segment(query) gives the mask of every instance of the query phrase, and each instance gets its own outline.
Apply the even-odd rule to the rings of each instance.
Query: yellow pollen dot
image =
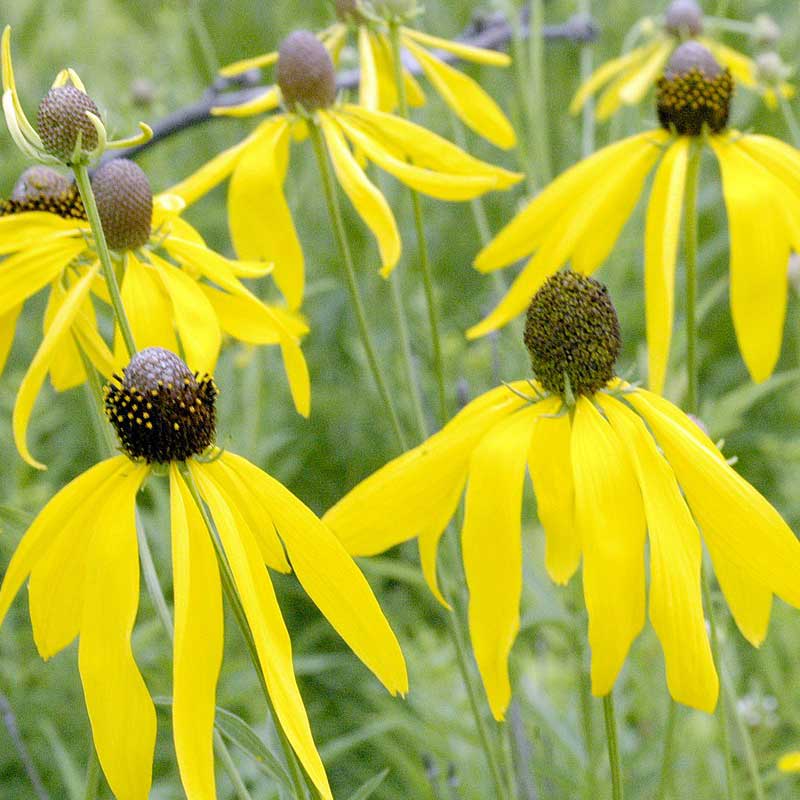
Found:
[[[172,424],[175,431],[179,430],[180,428],[179,424],[176,422]]]
[[[152,422],[147,421],[146,426],[148,429],[152,429],[153,427],[153,426]]]

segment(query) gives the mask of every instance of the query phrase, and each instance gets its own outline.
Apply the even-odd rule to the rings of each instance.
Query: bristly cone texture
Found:
[[[92,185],[98,210],[108,246],[114,250],[121,251],[133,249],[143,246],[150,239],[153,207],[153,196],[149,181],[143,170],[135,163],[126,159],[114,159],[101,166],[92,178]]]
[[[665,14],[665,26],[668,32],[676,36],[687,35],[693,37],[699,36],[703,30],[703,13],[696,0],[673,0]]]
[[[527,313],[524,340],[530,355],[532,368],[536,378],[548,392],[565,397],[568,382],[573,395],[592,395],[606,385],[615,375],[614,368],[621,349],[620,329],[616,311],[605,286],[593,279],[572,271],[563,271],[552,275],[534,295]]]
[[[310,31],[298,30],[286,37],[280,46],[277,66],[276,79],[286,105],[289,110],[295,110],[299,107],[309,112],[330,107],[334,103],[336,96],[336,78],[334,66],[328,51]]]
[[[659,120],[666,130],[674,131],[680,135],[700,136],[705,125],[711,133],[719,133],[726,128],[730,111],[730,103],[735,88],[730,71],[722,68],[707,49],[697,42],[689,41],[679,46],[674,52],[668,63],[663,76],[657,83],[657,108]]]
[[[163,348],[152,347],[135,354],[121,376],[115,374],[112,381],[104,389],[106,414],[116,431],[123,450],[131,459],[142,459],[149,463],[165,463],[180,461],[202,453],[214,443],[216,430],[215,400],[218,393],[212,377],[191,372],[187,366],[177,355]]]
[[[8,200],[0,201],[0,216],[33,211],[40,211],[55,214],[64,218],[86,219],[84,208],[76,185],[68,178],[48,167],[38,165],[27,168],[19,177]]]
[[[94,150],[98,144],[98,133],[88,116],[87,111],[100,118],[100,112],[92,99],[86,94],[72,85],[51,88],[40,104],[37,117],[37,129],[45,151],[67,164],[72,161],[80,134],[80,151],[85,153]]]

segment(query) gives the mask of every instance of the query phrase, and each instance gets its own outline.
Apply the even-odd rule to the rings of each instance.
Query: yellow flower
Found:
[[[436,55],[430,48],[452,54],[464,61],[484,65],[507,67],[512,61],[507,54],[433,36],[401,25],[399,29],[401,43],[445,102],[466,125],[481,136],[501,148],[508,149],[516,145],[516,137],[512,126],[499,106],[476,81],[452,67]],[[342,47],[352,32],[357,41],[361,78],[359,88],[359,104],[367,109],[394,112],[399,104],[396,86],[394,59],[387,24],[366,10],[359,0],[337,0],[335,4],[339,21],[320,32],[318,36],[337,64]],[[232,63],[220,71],[224,76],[233,76],[254,68],[274,65],[279,55],[274,52]],[[425,104],[425,94],[412,73],[404,65],[403,76],[410,105],[419,106]],[[279,103],[276,90],[268,90],[262,97],[274,107]]]
[[[231,174],[228,202],[230,232],[236,251],[241,258],[266,260],[275,263],[274,277],[291,307],[297,307],[302,300],[304,284],[303,255],[283,189],[289,163],[291,141],[305,139],[311,124],[320,126],[339,184],[378,242],[385,277],[400,260],[401,242],[395,218],[385,198],[367,178],[361,164],[368,160],[419,192],[444,200],[468,200],[491,190],[508,188],[522,177],[480,161],[444,139],[400,117],[336,100],[335,73],[328,53],[311,33],[298,30],[283,42],[278,63],[278,85],[261,98],[239,107],[216,109],[214,113],[247,116],[267,110],[282,100],[287,110],[264,121],[243,142],[222,153],[173,190],[189,203]]]
[[[603,286],[577,273],[565,271],[549,278],[531,303],[525,337],[536,377],[497,387],[471,402],[439,432],[364,480],[322,517],[353,555],[373,555],[417,536],[423,573],[437,598],[436,555],[439,540],[465,494],[465,516],[460,538],[469,595],[469,625],[473,647],[494,716],[501,720],[511,697],[507,660],[518,631],[522,582],[521,505],[526,464],[535,490],[539,518],[546,532],[546,569],[555,583],[566,584],[583,560],[583,588],[589,619],[592,691],[596,696],[609,693],[645,620],[645,538],[649,538],[649,614],[664,651],[669,692],[680,703],[708,711],[714,709],[719,689],[706,631],[701,598],[702,541],[706,545],[725,598],[744,637],[757,646],[766,634],[773,594],[800,608],[800,544],[784,521],[757,490],[735,472],[699,426],[666,399],[614,377],[613,365],[620,346],[617,317]]]
[[[655,24],[654,20],[647,18],[640,23],[639,29],[649,35],[647,42],[618,58],[610,60],[597,69],[576,93],[570,106],[570,113],[578,113],[590,97],[602,90],[596,109],[598,119],[607,120],[623,105],[635,105],[642,101],[652,87],[672,54],[685,38],[691,37],[710,51],[718,61],[728,68],[739,83],[750,88],[756,87],[756,66],[750,58],[702,34],[704,21],[702,11],[694,0],[674,0],[669,6],[661,24]]]
[[[784,755],[778,760],[778,769],[782,772],[800,772],[800,751],[796,752],[791,752]]]
[[[731,78],[699,44],[689,42],[677,49],[659,86],[659,115],[664,129],[649,130],[604,148],[563,173],[514,218],[476,258],[475,265],[480,272],[490,272],[533,254],[499,304],[485,319],[467,332],[472,339],[500,328],[525,309],[528,300],[545,278],[567,262],[577,271],[590,275],[604,262],[636,206],[649,173],[658,165],[649,200],[645,234],[645,285],[650,389],[662,391],[670,346],[674,306],[674,279],[687,170],[694,148],[707,142],[719,162],[730,240],[730,271],[732,316],[740,350],[753,379],[761,382],[770,376],[780,351],[787,298],[787,264],[791,250],[800,251],[800,152],[770,136],[748,134],[726,129]],[[686,94],[696,92],[702,98],[694,109]]]
[[[229,260],[208,247],[198,232],[180,217],[186,201],[169,190],[153,198],[147,177],[135,163],[117,158],[99,169],[92,180],[106,235],[123,273],[121,294],[138,348],[161,344],[177,351],[179,342],[190,361],[206,372],[214,369],[223,333],[252,344],[279,344],[296,406],[303,415],[309,414],[310,378],[298,340],[309,330],[298,314],[261,302],[239,279],[268,274],[272,265]],[[30,454],[26,441],[27,425],[38,394],[48,372],[57,391],[81,384],[87,377],[75,340],[101,374],[108,377],[125,362],[124,344],[117,334],[114,354],[99,335],[92,295],[110,305],[86,216],[75,186],[49,168],[37,167],[23,174],[11,199],[0,205],[0,255],[7,256],[0,264],[0,370],[4,364],[14,337],[16,322],[25,301],[49,285],[50,291],[44,322],[44,338],[19,388],[13,415],[13,431],[18,451],[30,465],[43,468]]]
[[[37,649],[46,660],[79,636],[79,668],[98,757],[114,796],[122,800],[146,800],[149,794],[156,729],[155,709],[132,653],[130,639],[138,608],[139,572],[135,518],[136,495],[157,466],[169,473],[175,618],[172,715],[175,747],[183,786],[188,798],[216,798],[212,744],[216,686],[223,654],[223,614],[219,572],[213,543],[186,479],[189,474],[210,513],[246,616],[277,717],[306,771],[323,798],[333,798],[294,676],[291,645],[266,566],[284,573],[294,571],[305,590],[345,641],[392,693],[407,691],[405,664],[396,639],[366,581],[336,538],[302,502],[274,479],[242,457],[213,449],[216,387],[211,377],[194,375],[176,355],[157,347],[139,352],[106,391],[106,409],[126,453],[97,464],[61,490],[43,509],[17,546],[0,589],[0,621],[28,576],[31,620]]]

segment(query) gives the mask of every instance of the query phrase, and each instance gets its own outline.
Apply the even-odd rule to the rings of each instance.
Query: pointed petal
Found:
[[[403,42],[407,47],[409,40],[417,42],[422,45],[452,53],[462,60],[480,64],[503,67],[509,66],[511,62],[510,56],[502,52],[477,47],[460,42],[430,35],[418,30],[402,27],[401,34]]]
[[[369,29],[366,25],[358,25],[358,34],[359,65],[361,70],[361,79],[359,85],[359,104],[371,110],[377,110],[379,105],[378,72]]]
[[[310,376],[308,366],[301,348],[296,339],[292,337],[282,337],[280,344],[284,367],[287,377],[292,398],[296,411],[302,416],[308,418],[310,411],[311,395]]]
[[[257,56],[239,60],[223,67],[219,71],[219,75],[226,77],[231,77],[255,69],[259,69],[272,66],[276,64],[278,59],[278,52],[274,51]]]
[[[68,242],[82,242],[81,231],[88,228],[88,223],[73,219],[65,219],[55,214],[37,211],[0,216],[0,256],[41,247],[59,249]]]
[[[464,479],[456,484],[450,496],[441,503],[438,513],[432,517],[427,528],[421,531],[418,536],[418,545],[421,570],[428,586],[435,598],[446,608],[450,611],[450,606],[440,590],[437,573],[438,547],[442,536],[445,532],[448,525],[455,515],[462,495]]]
[[[645,285],[648,355],[649,364],[648,373],[650,389],[656,393],[662,393],[669,355],[674,313],[674,282],[681,223],[686,171],[691,140],[687,137],[680,137],[667,151],[658,167],[651,192],[647,215],[645,238]]]
[[[0,315],[0,376],[3,373],[7,359],[13,344],[16,328],[17,321],[22,310],[22,304],[21,304]]]
[[[64,336],[56,346],[53,352],[49,369],[51,384],[55,390],[61,392],[82,384],[86,379],[86,374],[81,357],[76,345],[74,334],[70,336]],[[58,311],[69,294],[59,278],[54,281],[50,290],[43,320],[43,335],[47,334]]]
[[[644,543],[646,526],[641,494],[625,445],[588,399],[581,397],[578,401],[573,423],[571,450],[575,490],[576,520],[583,544],[583,575],[585,600],[589,618],[592,694],[603,697],[611,691],[633,641],[643,627],[645,611]]]
[[[496,720],[503,720],[511,696],[508,663],[509,654],[519,629],[519,607],[522,583],[521,511],[526,459],[529,449],[532,429],[541,410],[538,405],[526,408],[500,421],[485,434],[471,456],[462,535],[462,546],[465,575],[469,591],[469,629],[476,660],[486,690],[491,711]]]
[[[654,87],[657,78],[663,70],[664,65],[671,53],[675,48],[675,42],[671,37],[665,41],[661,42],[643,62],[640,67],[619,87],[618,92],[619,99],[625,104],[633,105],[641,101],[647,92]],[[598,117],[600,117],[600,110],[598,106]]]
[[[211,108],[211,115],[237,118],[241,118],[259,115],[276,109],[281,103],[282,96],[278,86],[271,86],[254,98],[237,105],[221,105]]]

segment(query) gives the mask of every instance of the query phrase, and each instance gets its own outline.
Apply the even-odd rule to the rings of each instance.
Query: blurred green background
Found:
[[[443,613],[420,580],[414,546],[361,563],[401,640],[409,663],[412,690],[406,700],[392,700],[321,618],[292,577],[277,576],[278,592],[293,638],[300,686],[337,798],[347,798],[382,769],[390,770],[375,798],[491,798],[493,794]],[[312,328],[304,347],[312,374],[312,416],[307,422],[293,412],[277,350],[227,347],[219,365],[220,443],[260,463],[319,513],[395,453],[391,430],[370,380],[343,284],[310,147],[296,143],[287,188],[306,255],[309,285],[305,311]],[[15,69],[23,102],[31,116],[58,69],[68,64],[77,70],[118,136],[129,135],[138,119],[153,121],[200,97],[220,64],[273,49],[291,29],[327,25],[333,16],[327,0],[198,2],[18,0],[6,6],[0,22],[12,24]],[[528,497],[523,628],[513,652],[514,704],[503,736],[518,767],[520,800],[609,796],[609,780],[599,700],[586,701],[585,619],[577,577],[567,589],[553,586],[544,574],[541,530]],[[775,379],[757,388],[750,382],[736,349],[727,302],[727,232],[715,163],[705,157],[701,193],[702,415],[714,438],[726,438],[725,452],[796,528],[800,525],[797,365],[800,357],[797,299],[791,298],[782,358]],[[78,679],[74,645],[45,665],[34,650],[23,592],[0,631],[0,716],[15,723],[51,798],[81,799],[89,728]],[[101,456],[83,389],[56,396],[48,387],[38,404],[30,431],[32,451],[51,467],[37,474],[18,458],[8,430],[15,393],[40,339],[43,298],[28,303],[0,389],[0,565],[6,565],[27,523],[55,491]],[[529,371],[518,325],[512,325],[497,336],[468,344],[463,334],[492,304],[493,284],[470,267],[480,242],[469,206],[423,200],[444,333],[444,352],[451,408],[503,380],[524,377]],[[722,606],[725,670],[735,688],[742,720],[770,799],[797,797],[800,782],[775,770],[777,755],[800,745],[800,616],[776,601],[769,639],[758,652],[744,642]],[[626,788],[632,798],[653,798],[658,784],[668,704],[660,646],[649,627],[636,643],[616,690]],[[414,426],[387,283],[379,277],[375,244],[345,202],[348,227],[370,320],[408,434],[413,439]],[[642,272],[643,215],[640,207],[601,273],[618,305],[625,342],[621,372],[645,378]],[[723,795],[724,767],[714,718],[681,707],[676,720],[673,797],[715,800]],[[554,171],[564,170],[581,156],[581,121],[566,114],[567,101],[580,82],[580,46],[561,40],[546,45],[547,114],[536,122],[547,129]],[[139,158],[157,192],[171,185],[252,128],[253,121],[216,120],[164,141]],[[431,427],[435,409],[425,310],[407,192],[383,181],[402,228],[405,251],[398,273]],[[218,692],[218,704],[245,719],[267,742],[275,738],[239,633],[228,618],[225,659]],[[144,590],[133,646],[153,696],[170,695],[171,649]],[[591,10],[602,31],[591,53],[597,64],[619,52],[625,34],[641,13],[659,14],[664,6],[630,0],[593,0]],[[775,15],[783,34],[778,49],[790,65],[800,42],[798,3],[779,0],[706,1],[709,14],[722,5],[732,19],[749,20],[762,11]],[[152,479],[142,504],[161,582],[170,593],[169,539],[164,487]],[[504,10],[461,0],[427,0],[420,27],[443,36],[456,36],[478,10]],[[36,796],[6,725],[0,725],[0,799],[28,800]],[[152,796],[155,800],[182,797],[172,745],[168,709],[161,709]],[[188,217],[217,249],[230,254],[223,186],[189,210]],[[733,124],[787,138],[784,120],[743,89],[735,100]],[[512,71],[468,68],[518,122],[521,118]],[[649,102],[598,128],[598,144],[654,124],[653,106]],[[25,163],[3,128],[0,134],[0,195],[7,196]],[[277,797],[276,786],[255,761],[234,747],[234,757],[255,798]],[[494,232],[526,198],[524,184],[483,202]],[[429,103],[415,118],[446,136],[454,133],[448,109],[429,91]],[[739,798],[752,798],[741,731],[731,724]],[[668,395],[681,401],[683,340],[678,319]],[[469,150],[512,169],[518,158],[466,135]],[[546,23],[561,23],[578,10],[574,0],[546,2]],[[232,798],[232,786],[219,768],[219,797]],[[748,36],[729,35],[725,41],[748,52]],[[257,289],[266,297],[274,293],[265,280]],[[586,713],[594,744],[586,747]],[[444,573],[460,574],[445,558]]]

